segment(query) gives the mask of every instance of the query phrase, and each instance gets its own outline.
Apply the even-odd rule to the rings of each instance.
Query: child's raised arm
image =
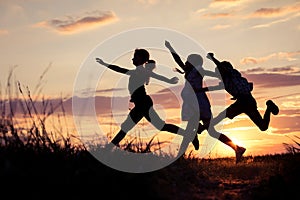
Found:
[[[168,48],[172,55],[176,63],[185,71],[185,65],[179,56],[171,45],[170,42],[166,41],[165,42],[165,46]]]
[[[213,53],[208,53],[207,56],[207,58],[211,60],[217,65],[221,64],[220,63],[220,61],[215,58]]]
[[[127,74],[129,70],[115,65],[109,64],[105,62],[101,59],[100,58],[96,58],[96,62],[97,62],[102,65],[103,65],[112,70],[120,73]]]

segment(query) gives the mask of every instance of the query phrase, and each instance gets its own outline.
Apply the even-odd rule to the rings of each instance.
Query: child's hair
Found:
[[[145,65],[145,69],[151,71],[153,71],[155,69],[156,65],[156,64],[155,60],[148,60]],[[148,85],[150,80],[150,77],[148,77],[145,83],[147,84],[145,85]]]
[[[145,68],[148,70],[153,71],[154,68],[155,70],[156,64],[155,60],[148,60],[145,65]]]

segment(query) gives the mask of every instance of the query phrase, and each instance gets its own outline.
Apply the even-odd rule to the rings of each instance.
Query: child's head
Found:
[[[142,65],[148,61],[150,56],[149,52],[147,50],[143,49],[135,49],[134,56],[132,59],[133,63],[133,64],[137,66]]]
[[[190,54],[187,59],[186,64],[187,65],[189,64],[193,66],[193,67],[202,66],[203,64],[203,57],[202,59],[201,55],[197,54]]]

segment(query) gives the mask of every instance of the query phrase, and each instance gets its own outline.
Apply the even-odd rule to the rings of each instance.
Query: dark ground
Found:
[[[253,157],[245,157],[243,163],[235,164],[233,158],[213,159],[201,159],[181,158],[163,169],[147,173],[136,174],[117,171],[102,164],[87,152],[82,151],[66,156],[65,152],[53,152],[42,151],[38,152],[26,149],[2,148],[0,150],[0,167],[1,193],[6,197],[13,198],[17,197],[35,199],[51,199],[55,198],[80,199],[105,199],[109,198],[118,199],[170,199],[174,200],[189,199],[240,199],[245,200],[256,199],[285,199],[289,197],[298,198],[300,171],[300,154],[269,155]]]

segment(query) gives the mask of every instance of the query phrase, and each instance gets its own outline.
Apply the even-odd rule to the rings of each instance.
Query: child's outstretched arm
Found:
[[[200,69],[200,72],[203,77],[204,75],[207,76],[218,78],[219,78],[219,74],[216,73],[216,72],[203,69]]]
[[[205,87],[201,89],[201,90],[205,92],[210,91],[220,90],[224,89],[224,87],[222,83],[220,81],[219,85]]]
[[[109,64],[105,62],[101,59],[100,58],[96,58],[96,62],[97,62],[102,65],[103,65],[112,70],[120,73],[126,74],[129,70],[115,65]]]
[[[185,70],[185,65],[179,56],[171,45],[170,42],[166,41],[165,42],[165,46],[168,48],[172,55],[176,63],[184,70]]]
[[[152,71],[150,75],[153,79],[154,78],[158,80],[166,82],[171,84],[175,84],[178,83],[179,80],[178,77],[174,77],[170,78],[170,79],[164,76],[157,74],[153,72]]]

